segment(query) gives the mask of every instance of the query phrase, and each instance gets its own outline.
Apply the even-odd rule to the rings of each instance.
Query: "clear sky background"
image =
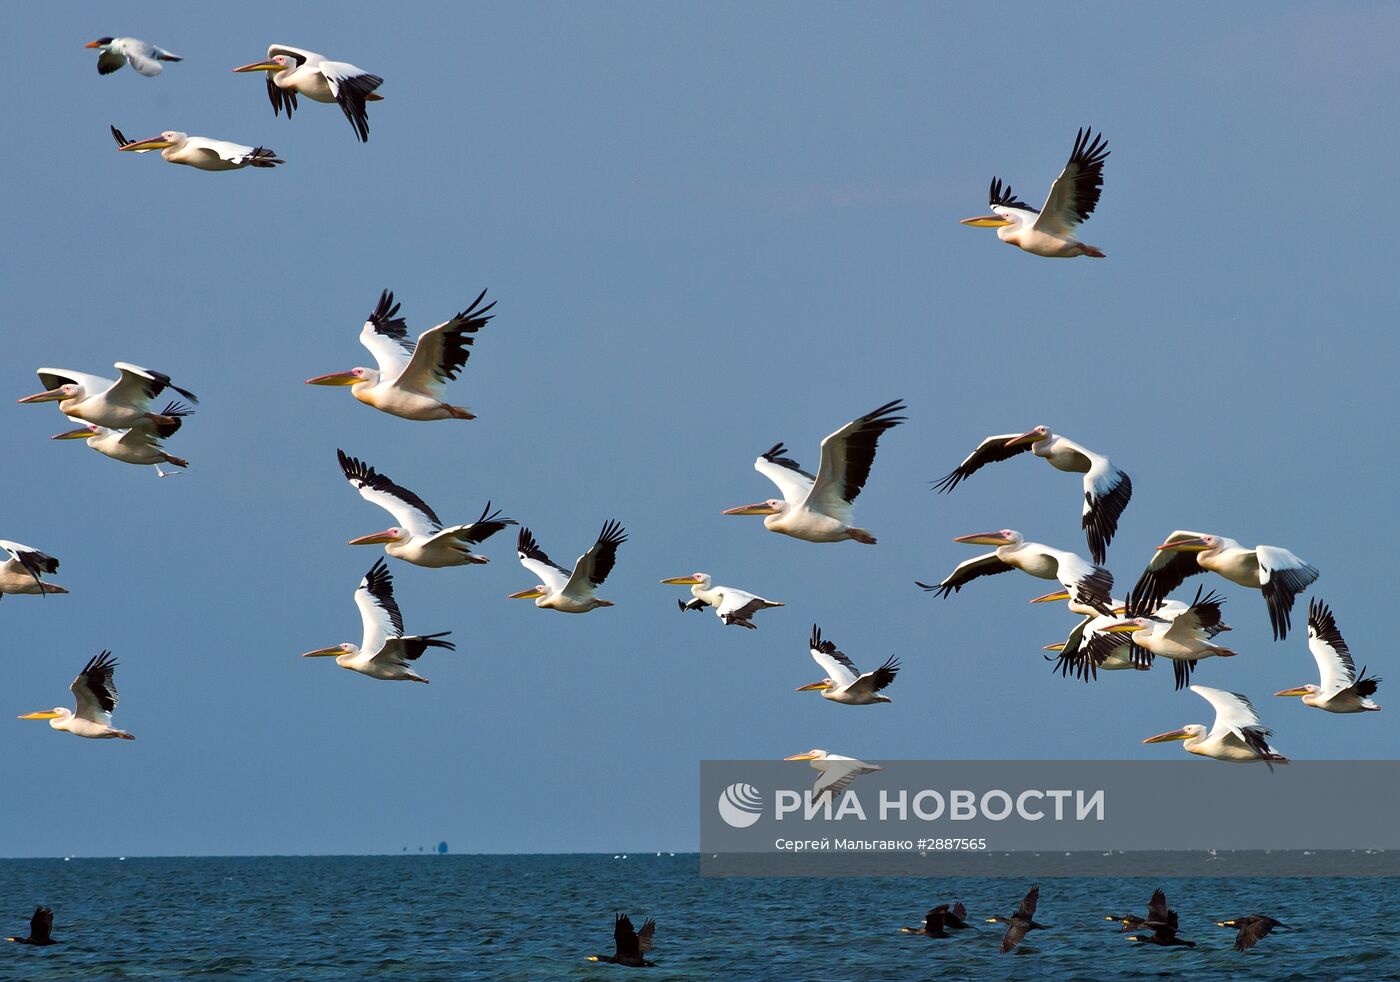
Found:
[[[1068,633],[1070,614],[1025,602],[1051,586],[1018,574],[979,582],[946,601],[914,588],[976,553],[950,537],[1001,526],[1082,553],[1078,479],[1026,458],[988,468],[949,497],[928,489],[985,435],[1046,425],[1109,455],[1134,478],[1135,494],[1108,559],[1121,584],[1131,584],[1164,534],[1181,527],[1285,546],[1314,563],[1357,659],[1385,677],[1379,715],[1334,718],[1268,693],[1316,678],[1303,629],[1274,644],[1260,594],[1223,584],[1238,659],[1205,663],[1197,680],[1254,695],[1283,752],[1298,758],[1395,757],[1394,578],[1378,557],[1396,554],[1393,174],[1400,9],[1386,4],[1126,5],[1070,14],[1038,4],[339,4],[238,3],[23,4],[10,11],[1,403],[36,391],[40,364],[100,373],[120,359],[163,370],[201,396],[200,411],[170,445],[194,465],[171,481],[47,437],[68,427],[51,404],[0,410],[7,487],[1,535],[57,554],[71,597],[8,597],[0,607],[0,744],[6,764],[0,840],[7,855],[388,852],[447,839],[455,852],[694,849],[699,759],[783,757],[815,746],[867,758],[1163,758],[1181,749],[1140,746],[1142,737],[1211,716],[1202,699],[1172,690],[1170,672],[1110,673],[1092,687],[1050,676],[1039,647]],[[603,594],[618,606],[573,618],[504,598],[536,581],[517,564],[509,532],[487,543],[488,567],[429,570],[390,561],[409,630],[452,630],[459,650],[424,657],[431,686],[378,683],[298,653],[360,636],[353,589],[380,551],[344,543],[390,523],[342,480],[335,448],[366,458],[456,522],[475,519],[487,498],[531,527],[552,557],[571,562],[612,517],[631,533]],[[476,422],[408,423],[303,379],[372,362],[356,335],[383,287],[396,290],[415,335],[488,290],[499,306],[450,398],[477,411]],[[751,461],[779,439],[810,469],[825,433],[897,396],[911,419],[885,437],[857,514],[881,544],[808,545],[719,511],[773,494]],[[1082,230],[1106,261],[1035,259],[957,221],[983,212],[993,173],[1038,204],[1083,124],[1103,128],[1112,148],[1100,210]],[[275,40],[326,52],[386,78],[363,147],[338,109],[304,101],[295,119],[274,118],[260,77],[230,74]],[[106,646],[120,659],[118,721],[138,742],[85,742],[12,717],[69,701],[68,684],[87,658]],[[805,644],[814,620],[863,667],[896,653],[904,663],[889,706],[848,709],[792,689],[820,677]],[[285,168],[209,174],[114,150],[109,123],[138,139],[168,128],[275,148]],[[656,581],[697,570],[786,603],[751,633],[675,609],[683,590]],[[83,43],[107,33],[143,37],[185,56],[159,77],[99,76]]]

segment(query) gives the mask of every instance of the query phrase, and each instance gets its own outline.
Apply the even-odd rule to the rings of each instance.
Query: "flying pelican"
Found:
[[[681,610],[702,610],[708,607],[713,607],[719,619],[726,625],[736,625],[753,630],[757,628],[750,618],[763,609],[785,606],[782,602],[771,601],[748,592],[725,586],[713,585],[710,573],[697,572],[687,576],[662,579],[661,584],[689,585],[694,599],[688,603],[677,600]]]
[[[786,757],[785,761],[810,761],[812,767],[820,772],[811,792],[811,801],[816,802],[829,794],[833,802],[858,776],[883,770],[879,765],[870,764],[854,758],[830,753],[823,749],[813,749],[806,752]]]
[[[539,586],[508,595],[510,599],[534,599],[536,607],[577,614],[586,613],[600,607],[614,606],[613,602],[596,598],[595,591],[606,579],[615,565],[617,549],[628,538],[623,527],[614,520],[604,523],[595,543],[578,559],[572,572],[553,562],[541,549],[528,528],[521,527],[518,538],[518,555],[522,565],[543,581]]]
[[[1038,885],[1033,885],[1021,902],[1017,910],[1008,917],[994,916],[986,919],[986,923],[1003,923],[1007,925],[1000,947],[1000,953],[1005,954],[1015,948],[1022,940],[1028,931],[1034,929],[1044,929],[1048,927],[1038,923],[1033,919],[1038,903],[1039,890]]]
[[[476,334],[491,319],[495,301],[478,308],[486,293],[484,289],[466,310],[420,335],[416,343],[408,337],[406,320],[397,316],[399,308],[391,291],[383,290],[379,302],[360,332],[361,343],[374,355],[378,369],[360,367],[307,379],[307,384],[339,386],[349,385],[356,400],[392,415],[411,420],[476,419],[468,409],[443,402],[445,382],[455,380],[469,358]]]
[[[42,575],[55,573],[60,565],[59,560],[34,548],[8,540],[0,540],[0,547],[9,557],[0,567],[0,599],[6,594],[68,594],[69,590],[57,584],[40,580]]]
[[[453,633],[449,631],[419,636],[404,636],[402,615],[393,593],[392,576],[382,556],[372,566],[362,579],[355,593],[355,600],[362,619],[362,644],[345,643],[305,653],[302,657],[335,656],[338,666],[381,680],[398,680],[428,683],[428,679],[419,676],[410,669],[408,662],[415,661],[429,648],[455,649],[455,644],[441,639]]]
[[[1095,617],[1101,615],[1101,607],[1092,606],[1079,600],[1068,591],[1062,589],[1051,593],[1032,598],[1029,602],[1035,604],[1063,601],[1067,601],[1066,607],[1069,611],[1082,617]],[[1121,614],[1125,611],[1125,601],[1109,598],[1108,606],[1114,612]]]
[[[1140,917],[1134,914],[1124,915],[1105,915],[1105,920],[1121,924],[1120,933],[1137,929],[1144,926],[1149,927],[1166,923],[1169,910],[1164,891],[1159,888],[1154,891],[1149,901],[1146,917]]]
[[[30,929],[28,937],[23,938],[12,936],[6,938],[7,942],[36,946],[48,946],[61,943],[52,938],[53,914],[52,908],[43,906],[36,906],[30,922]]]
[[[76,699],[77,713],[62,707],[25,714],[17,718],[25,720],[48,720],[51,728],[89,739],[111,739],[136,740],[132,734],[111,727],[112,715],[118,703],[118,696],[113,677],[117,664],[107,649],[90,659],[70,687]]]
[[[1081,522],[1093,562],[1100,565],[1105,561],[1107,548],[1116,532],[1119,518],[1131,498],[1132,484],[1128,475],[1112,464],[1108,458],[1054,433],[1046,426],[1040,425],[1021,435],[1005,434],[987,437],[957,468],[933,485],[938,492],[950,492],[972,474],[987,464],[1009,459],[1027,451],[1045,460],[1057,470],[1083,474],[1084,503]]]
[[[916,928],[902,927],[901,934],[922,935],[931,938],[945,939],[952,937],[946,929],[951,928],[957,930],[973,927],[965,921],[966,911],[963,903],[959,902],[950,909],[949,904],[941,904],[929,910],[924,917],[922,925]]]
[[[640,931],[635,930],[629,916],[618,912],[615,916],[615,928],[614,932],[615,950],[613,955],[598,954],[587,956],[588,961],[616,964],[631,967],[654,967],[654,963],[645,959],[644,955],[653,949],[656,924],[655,918],[650,918],[645,921]]]
[[[164,407],[159,415],[169,418],[171,422],[126,429],[112,429],[85,422],[82,427],[52,436],[53,440],[85,439],[89,448],[118,461],[139,465],[155,465],[158,477],[170,476],[158,466],[165,463],[182,468],[189,467],[189,461],[167,453],[159,441],[180,430],[183,418],[192,414],[193,410],[182,403],[173,400]]]
[[[1341,635],[1329,606],[1313,597],[1309,603],[1308,630],[1308,647],[1318,666],[1321,685],[1307,684],[1277,692],[1275,696],[1301,696],[1303,704],[1333,713],[1343,714],[1381,710],[1372,699],[1382,679],[1366,676],[1364,666],[1358,674],[1347,644]]]
[[[149,42],[134,38],[105,36],[84,45],[85,49],[98,49],[97,71],[102,75],[112,74],[128,62],[135,71],[144,76],[152,77],[160,75],[162,71],[161,62],[180,62],[183,58]]]
[[[1203,596],[1203,590],[1199,587],[1190,606],[1146,605],[1138,595],[1129,594],[1126,611],[1129,617],[1101,628],[1097,636],[1089,642],[1088,657],[1092,659],[1105,654],[1118,645],[1114,635],[1129,634],[1133,645],[1147,652],[1149,664],[1153,655],[1172,659],[1176,690],[1186,687],[1199,660],[1210,656],[1233,657],[1237,652],[1213,643],[1215,636],[1232,629],[1221,620],[1223,597],[1213,592]]]
[[[155,427],[176,424],[179,417],[151,413],[150,404],[168,387],[195,404],[199,401],[193,393],[174,385],[168,375],[128,363],[118,362],[113,365],[121,372],[118,380],[63,369],[39,368],[36,373],[45,391],[17,400],[21,404],[57,401],[62,413],[73,419],[112,429],[127,429],[140,426]]]
[[[383,82],[382,78],[348,63],[332,61],[317,53],[285,45],[273,44],[268,47],[268,59],[232,69],[235,73],[265,71],[267,91],[276,115],[284,109],[289,120],[296,108],[298,94],[317,102],[338,104],[351,124],[361,142],[368,142],[366,102],[383,99],[375,91]]]
[[[1152,660],[1151,653],[1132,644],[1130,640],[1119,636],[1112,645],[1099,646],[1096,641],[1106,627],[1121,622],[1121,615],[1116,612],[1112,614],[1085,615],[1072,631],[1065,642],[1044,646],[1043,651],[1059,652],[1052,669],[1067,678],[1072,674],[1086,682],[1097,678],[1097,671],[1132,670],[1149,671]]]
[[[899,669],[899,662],[892,656],[876,670],[861,674],[851,661],[832,641],[823,639],[819,627],[814,624],[809,646],[812,657],[828,675],[821,681],[801,686],[796,691],[820,691],[823,698],[839,704],[852,705],[867,705],[893,702],[890,698],[879,693],[893,682]]]
[[[803,472],[795,461],[782,456],[788,451],[780,442],[755,460],[754,468],[777,486],[784,497],[724,510],[724,515],[762,515],[767,529],[811,542],[835,542],[851,539],[868,545],[877,542],[871,531],[851,526],[853,506],[868,478],[880,436],[907,418],[895,415],[906,408],[900,400],[892,401],[843,426],[823,440],[817,476]]]
[[[1263,591],[1276,641],[1285,638],[1291,622],[1291,610],[1296,596],[1319,578],[1319,571],[1286,549],[1263,545],[1248,550],[1235,540],[1220,536],[1179,530],[1173,532],[1158,549],[1132,591],[1149,604],[1163,599],[1190,576],[1207,571],[1214,572],[1236,584]]]
[[[479,544],[506,527],[518,523],[491,510],[489,501],[476,523],[445,527],[433,510],[415,493],[399,485],[367,464],[338,450],[337,455],[345,477],[364,499],[389,511],[400,524],[382,531],[350,540],[349,544],[385,544],[385,553],[416,565],[431,568],[488,563],[488,558],[472,553],[470,546]]]
[[[272,149],[259,146],[254,147],[198,136],[192,136],[180,131],[163,131],[159,136],[131,142],[114,126],[110,126],[111,132],[119,150],[139,153],[160,150],[162,158],[171,163],[186,165],[207,171],[228,171],[246,167],[271,168],[284,163]]]
[[[1282,928],[1286,930],[1292,930],[1289,926],[1271,917],[1255,914],[1216,922],[1217,926],[1238,929],[1234,945],[1236,951],[1242,952],[1254,946],[1275,928]]]
[[[1273,732],[1262,726],[1259,715],[1247,697],[1241,694],[1193,684],[1190,689],[1212,704],[1217,715],[1210,731],[1200,724],[1192,724],[1145,739],[1145,744],[1182,740],[1184,749],[1193,754],[1227,762],[1246,762],[1263,761],[1272,768],[1272,763],[1289,763],[1268,741]]]
[[[996,228],[999,239],[1033,254],[1053,258],[1069,258],[1081,256],[1104,258],[1105,254],[1098,248],[1079,241],[1073,236],[1077,227],[1089,218],[1099,200],[1103,182],[1103,165],[1109,152],[1101,134],[1095,137],[1091,129],[1079,129],[1071,155],[1063,171],[1053,185],[1040,212],[1014,196],[1011,186],[994,177],[990,184],[989,203],[993,214],[962,220],[963,225]]]
[[[995,551],[975,557],[960,564],[936,586],[915,581],[922,589],[948,597],[973,579],[1017,569],[1041,579],[1057,579],[1074,603],[1101,613],[1108,613],[1111,609],[1112,574],[1105,568],[1090,563],[1074,553],[1027,541],[1019,530],[1003,529],[996,532],[971,534],[953,538],[958,543],[995,545]]]

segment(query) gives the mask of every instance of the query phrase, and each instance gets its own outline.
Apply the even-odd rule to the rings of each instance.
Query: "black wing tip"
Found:
[[[610,519],[606,521],[602,527],[597,542],[602,545],[616,546],[626,541],[628,537],[626,530],[617,520]]]
[[[1000,206],[1034,212],[1038,211],[1034,207],[1016,197],[1009,183],[1004,184],[1000,178],[994,176],[991,181],[989,192],[989,206]]]
[[[115,125],[109,124],[110,131],[115,140],[118,147],[121,148],[131,143],[120,130]]]

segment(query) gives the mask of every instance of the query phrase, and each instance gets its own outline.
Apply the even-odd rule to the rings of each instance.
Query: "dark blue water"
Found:
[[[942,979],[1093,980],[1157,978],[1265,980],[1400,979],[1400,881],[1392,879],[1046,879],[1036,919],[1052,928],[1031,934],[1019,954],[998,955],[999,928],[990,924],[946,942],[899,934],[935,903],[962,899],[972,920],[1012,911],[1028,885],[1020,880],[851,878],[701,879],[696,856],[594,856],[266,858],[0,861],[0,934],[26,933],[31,907],[40,901],[55,907],[55,936],[66,944],[46,949],[0,945],[0,980],[224,978],[228,979],[630,979],[638,971],[584,961],[590,952],[610,953],[613,911],[659,920],[650,979],[895,980]],[[1142,910],[1154,886],[1163,885],[1196,949],[1140,949],[1124,941],[1102,915]],[[1233,932],[1213,926],[1216,919],[1253,912],[1268,913],[1298,929],[1274,934],[1243,956],[1232,950]]]

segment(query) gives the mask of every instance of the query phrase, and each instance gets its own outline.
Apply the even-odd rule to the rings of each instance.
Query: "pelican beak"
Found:
[[[85,439],[94,434],[88,429],[84,427],[51,436],[50,439],[55,440],[62,440]]]
[[[1060,642],[1043,646],[1042,651],[1059,652],[1063,651],[1065,644],[1064,642]]]
[[[806,761],[816,759],[815,753],[814,755],[811,751],[783,758],[786,761]]]
[[[338,655],[342,653],[341,649],[337,646],[333,646],[304,653],[301,657],[324,657]]]
[[[752,515],[756,516],[765,515],[771,515],[776,513],[775,509],[765,502],[752,504],[728,509],[721,512],[722,515]]]
[[[144,140],[138,141],[121,146],[117,149],[124,151],[131,151],[154,150],[168,148],[174,145],[171,142],[160,137],[154,137]]]
[[[661,580],[660,583],[664,584],[683,585],[693,585],[699,581],[692,575],[676,577]]]
[[[1110,625],[1101,629],[1103,633],[1134,633],[1145,629],[1144,626],[1130,623],[1121,623]]]
[[[960,224],[975,227],[980,227],[993,228],[1007,226],[1012,224],[1009,220],[994,214],[993,215],[981,216],[961,220]]]
[[[1162,544],[1157,547],[1157,551],[1172,551],[1197,552],[1206,550],[1210,547],[1200,538],[1191,538]]]
[[[249,64],[231,70],[236,73],[240,73],[260,71],[281,71],[284,67],[276,62],[268,60]]]
[[[59,714],[51,710],[43,711],[34,712],[22,715],[16,718],[23,720],[49,720],[58,718]]]
[[[52,401],[59,401],[64,398],[63,393],[58,389],[52,389],[16,400],[19,404],[34,403]]]
[[[353,385],[359,380],[352,371],[342,371],[344,372],[331,373],[306,380],[305,384],[333,386]]]
[[[1005,449],[1024,443],[1033,443],[1040,439],[1039,433],[1035,431],[1028,431],[1028,432],[1012,439],[1007,441],[1004,445]]]
[[[355,545],[388,543],[396,540],[389,530],[372,534],[349,540],[347,544]]]
[[[543,592],[540,588],[536,587],[508,595],[508,599],[536,599],[544,596]]]
[[[998,546],[1007,544],[1007,540],[998,533],[978,533],[953,538],[953,541],[959,543],[973,544],[996,545]]]
[[[798,692],[807,691],[812,691],[825,690],[827,687],[827,683],[823,681],[808,684],[797,688],[794,690]],[[791,760],[795,758],[787,758]]]
[[[1066,601],[1070,599],[1070,593],[1062,590],[1058,592],[1047,594],[1034,598],[1029,603],[1036,604],[1060,601]]]
[[[1141,742],[1147,744],[1160,743],[1188,739],[1190,735],[1185,729],[1178,729],[1147,738]]]
[[[1281,697],[1300,697],[1308,694],[1308,689],[1303,685],[1298,687],[1277,691],[1274,695]]]

